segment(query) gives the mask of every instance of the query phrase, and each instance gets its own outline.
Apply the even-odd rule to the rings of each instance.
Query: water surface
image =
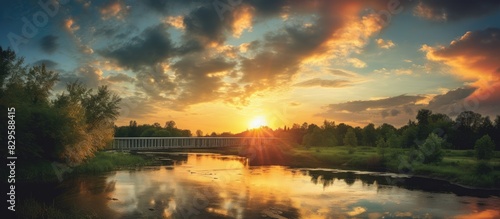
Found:
[[[421,179],[407,179],[402,175],[373,173],[369,172],[349,172],[332,169],[296,169],[279,166],[249,166],[246,158],[209,154],[163,154],[165,163],[170,165],[112,172],[96,176],[84,176],[65,180],[58,188],[55,204],[64,208],[78,207],[82,212],[101,218],[303,218],[311,219],[320,218],[477,218],[500,217],[500,198],[484,192],[458,189],[448,183]]]

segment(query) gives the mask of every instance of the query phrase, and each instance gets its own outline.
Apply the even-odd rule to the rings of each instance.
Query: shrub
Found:
[[[475,154],[477,159],[480,160],[487,160],[491,159],[494,155],[494,151],[495,145],[494,143],[488,135],[485,135],[479,139],[475,142]]]
[[[423,163],[435,163],[440,162],[443,158],[444,153],[442,149],[444,142],[444,140],[432,132],[427,138],[423,144],[419,146],[419,151],[422,153],[423,157]]]
[[[481,175],[490,173],[493,170],[491,166],[488,162],[484,161],[478,161],[476,165],[475,166],[475,171],[476,173]]]

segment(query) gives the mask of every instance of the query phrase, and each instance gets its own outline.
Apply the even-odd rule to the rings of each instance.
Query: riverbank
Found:
[[[64,164],[43,159],[33,160],[23,160],[19,162],[17,180],[21,182],[54,182],[63,180],[66,177],[70,177],[77,174],[93,174],[123,169],[131,169],[143,166],[151,165],[155,164],[153,160],[144,156],[139,156],[124,152],[102,151],[96,153],[94,157],[89,159],[80,165],[76,166],[69,166]]]

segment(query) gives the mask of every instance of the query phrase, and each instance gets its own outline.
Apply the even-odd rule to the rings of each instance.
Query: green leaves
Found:
[[[491,159],[494,155],[495,144],[494,143],[490,137],[489,135],[484,135],[484,136],[477,140],[475,144],[475,152],[476,158],[479,160],[487,160]]]

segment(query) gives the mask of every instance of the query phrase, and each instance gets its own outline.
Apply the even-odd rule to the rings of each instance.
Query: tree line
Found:
[[[110,91],[106,86],[102,86],[95,90],[85,87],[82,83],[75,81],[67,84],[66,90],[59,94],[53,95],[54,87],[60,78],[56,72],[47,70],[44,65],[30,67],[24,63],[24,59],[16,55],[14,51],[0,47],[0,109],[15,108],[15,114],[12,119],[15,123],[15,132],[11,140],[15,141],[15,154],[10,156],[16,156],[20,159],[45,159],[62,162],[69,164],[78,164],[93,156],[96,151],[103,148],[113,139],[114,131],[114,122],[120,113],[118,105],[121,99]],[[1,124],[7,124],[6,115],[0,117]],[[7,126],[0,125],[0,129],[2,133],[7,133]],[[2,134],[0,140],[5,143],[8,137]],[[6,148],[2,151],[7,154]]]
[[[196,136],[215,137],[247,137],[251,136],[274,137],[288,139],[289,143],[308,147],[315,146],[325,147],[336,146],[355,146],[359,145],[366,146],[400,148],[417,148],[425,143],[431,134],[441,139],[443,147],[450,149],[467,150],[474,149],[475,143],[480,139],[486,136],[496,145],[496,149],[500,151],[500,116],[497,115],[493,122],[489,116],[483,116],[472,111],[463,111],[453,119],[445,114],[433,112],[427,109],[420,109],[414,120],[409,120],[407,124],[399,128],[387,123],[377,126],[371,123],[363,127],[358,126],[354,127],[344,123],[338,123],[326,120],[320,125],[305,122],[301,124],[296,123],[289,127],[285,126],[273,130],[267,126],[234,134],[229,132],[217,133],[213,132],[205,135],[200,130],[196,130]],[[192,137],[191,131],[177,128],[174,121],[167,121],[163,128],[159,123],[139,125],[134,121],[130,121],[129,126],[115,127],[117,137]]]
[[[500,144],[500,116],[497,115],[494,122],[488,117],[472,111],[462,111],[454,120],[445,114],[439,113],[434,113],[430,110],[426,109],[420,109],[416,116],[416,120],[409,120],[407,124],[399,128],[397,128],[387,123],[377,126],[371,123],[363,127],[353,127],[344,123],[337,124],[333,121],[325,120],[321,126],[314,124],[303,123],[302,125],[295,124],[291,127],[286,127],[275,130],[274,135],[292,139],[294,143],[306,146],[339,146],[344,145],[383,146],[397,148],[415,148],[423,144],[429,135],[433,133],[443,140],[444,147],[451,149],[457,149],[461,150],[470,149],[474,149],[475,142],[484,136],[488,136],[495,144],[498,151]]]
[[[160,123],[138,125],[136,120],[130,121],[128,126],[115,126],[115,137],[191,137],[192,135],[191,131],[186,129],[181,129],[177,128],[175,121],[170,120],[170,121],[165,122],[165,126],[161,126]]]

